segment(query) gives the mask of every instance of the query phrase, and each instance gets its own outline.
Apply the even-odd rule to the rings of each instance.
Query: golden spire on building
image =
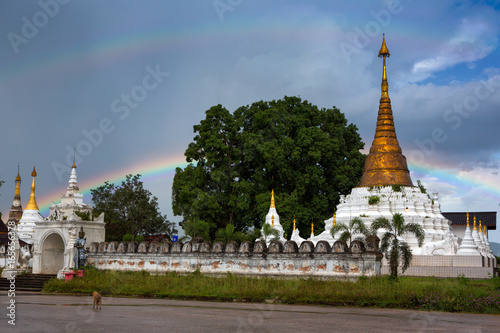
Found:
[[[39,210],[39,209],[36,202],[35,191],[35,178],[37,175],[35,168],[34,166],[32,173],[31,174],[31,175],[33,178],[32,182],[30,198],[27,205],[25,209],[28,210]]]
[[[296,221],[294,217],[293,224],[293,231],[297,230],[296,229]]]
[[[275,208],[275,203],[274,194],[274,190],[272,190],[271,203],[270,208]]]
[[[334,212],[333,217],[333,226],[336,226],[336,215]]]
[[[311,235],[314,235],[314,224],[312,221],[311,226]]]
[[[359,187],[396,185],[409,186],[413,186],[407,164],[406,158],[402,153],[396,134],[393,118],[391,103],[388,92],[388,86],[386,68],[386,59],[390,54],[385,42],[385,36],[384,34],[382,45],[380,50],[378,56],[383,58],[383,71],[381,87],[381,95],[377,120],[375,135],[369,154],[366,159],[362,177]]]
[[[477,230],[476,225],[476,217],[475,215],[473,219],[474,221],[473,226],[473,230]]]
[[[483,221],[479,220],[479,232],[483,233],[482,232],[482,222]]]
[[[16,185],[15,196],[20,196],[20,188],[21,178],[19,172],[19,165],[18,168],[18,172],[16,178],[15,177]]]
[[[469,213],[467,212],[466,216],[467,220],[466,218],[467,225],[465,226],[469,227]]]

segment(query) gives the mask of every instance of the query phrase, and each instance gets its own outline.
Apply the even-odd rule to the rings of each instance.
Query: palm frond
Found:
[[[382,252],[386,252],[391,246],[392,245],[391,242],[394,236],[392,233],[386,232],[382,237],[380,245],[380,249]]]
[[[366,237],[368,234],[368,230],[365,224],[361,218],[359,217],[355,217],[351,222],[351,229],[352,233],[361,234],[365,235]]]
[[[407,233],[413,233],[417,239],[418,243],[418,246],[421,247],[423,243],[425,236],[425,232],[423,228],[420,224],[416,223],[407,223],[405,227]]]
[[[347,242],[350,238],[351,235],[349,231],[345,230],[347,231],[343,231],[339,238],[339,240],[341,240],[345,242]]]
[[[401,236],[404,232],[405,227],[404,218],[402,214],[401,213],[397,213],[393,215],[393,219],[392,219],[395,232],[397,236]]]
[[[388,230],[388,231],[391,230],[391,224],[388,219],[384,218],[385,217],[381,217],[374,220],[371,225],[371,230],[373,234],[376,234],[378,230],[382,228]]]
[[[338,232],[346,230],[348,230],[348,226],[343,223],[338,223],[330,229],[330,232],[333,238],[335,238],[335,236]]]
[[[403,263],[402,268],[402,272],[404,273],[410,266],[412,259],[412,252],[410,247],[406,242],[402,241],[399,245],[399,250],[401,258]]]

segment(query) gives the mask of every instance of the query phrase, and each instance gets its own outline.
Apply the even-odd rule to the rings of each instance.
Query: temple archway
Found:
[[[64,242],[61,236],[56,233],[52,233],[46,237],[44,241],[42,246],[41,259],[41,264],[42,268],[40,273],[45,274],[57,274],[59,270],[63,269],[64,263]]]

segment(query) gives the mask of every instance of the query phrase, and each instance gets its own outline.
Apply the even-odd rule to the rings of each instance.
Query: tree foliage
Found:
[[[184,169],[177,168],[172,189],[172,202],[174,215],[183,215],[184,220],[195,218],[205,221],[214,226],[212,230],[232,224],[238,230],[244,231],[251,227],[260,228],[263,219],[269,208],[271,188],[275,190],[276,205],[284,228],[290,234],[294,214],[298,222],[297,226],[301,232],[307,233],[307,222],[312,219],[321,220],[332,214],[339,200],[339,194],[347,194],[350,189],[358,185],[364,164],[364,155],[358,151],[364,147],[355,125],[348,123],[345,117],[337,108],[321,109],[296,97],[286,97],[280,100],[263,101],[240,107],[232,114],[220,104],[206,111],[206,118],[194,126],[195,138],[185,151],[186,160],[191,163]]]
[[[334,240],[336,235],[340,232],[338,239],[343,241],[348,242],[349,246],[351,245],[352,239],[355,235],[359,235],[368,236],[368,230],[365,225],[363,221],[359,216],[349,221],[350,224],[338,223],[329,230]]]
[[[371,227],[374,234],[376,234],[379,228],[385,229],[385,233],[382,237],[380,249],[385,255],[389,262],[390,270],[390,275],[397,278],[399,261],[402,260],[402,272],[404,273],[410,266],[412,258],[412,252],[410,246],[404,241],[399,238],[408,233],[413,233],[417,239],[419,248],[421,247],[425,237],[425,233],[423,227],[417,223],[405,223],[402,213],[398,213],[393,215],[392,221],[382,217],[377,219],[372,222]]]
[[[280,235],[278,230],[267,223],[264,223],[263,226],[261,233],[262,231],[262,238],[267,244],[268,240],[279,240],[279,237]]]
[[[166,216],[160,214],[157,199],[150,191],[144,188],[139,174],[133,176],[129,174],[119,187],[107,181],[103,185],[91,190],[94,209],[93,214],[95,217],[104,212],[104,219],[106,223],[106,241],[122,241],[124,234],[130,234],[135,237],[137,235],[167,233],[170,237],[175,230],[172,223],[168,220]]]

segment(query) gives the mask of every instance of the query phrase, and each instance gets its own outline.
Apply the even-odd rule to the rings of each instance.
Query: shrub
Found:
[[[402,192],[402,186],[398,184],[394,184],[396,185],[392,185],[392,190],[395,192]]]
[[[371,205],[378,204],[380,201],[380,197],[376,196],[370,196],[369,199],[369,205]]]
[[[125,234],[123,237],[122,241],[125,242],[129,242],[133,240],[133,238],[134,240],[133,235],[129,234]]]

